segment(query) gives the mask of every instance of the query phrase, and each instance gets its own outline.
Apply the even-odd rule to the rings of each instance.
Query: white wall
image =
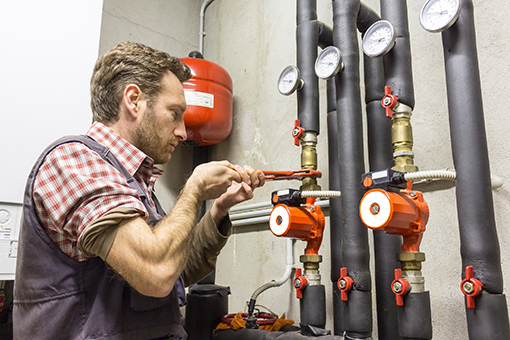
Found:
[[[0,1],[0,27],[2,46],[0,58],[0,92],[4,98],[0,110],[1,123],[0,142],[0,231],[0,280],[12,280],[14,276],[18,234],[21,217],[21,208],[26,180],[33,165],[42,150],[51,142],[64,135],[85,133],[90,125],[91,117],[89,106],[89,81],[98,52],[102,6],[102,0],[83,0],[70,2],[65,0],[33,1]]]
[[[1,108],[2,128],[0,135],[0,157],[2,164],[0,171],[0,201],[21,203],[25,184],[29,171],[40,153],[50,142],[65,134],[85,133],[91,121],[89,105],[89,83],[94,63],[98,56],[102,0],[82,1],[50,0],[52,1],[1,1],[0,6],[0,29],[3,47],[0,59],[0,72],[1,76],[0,91],[5,99]]]
[[[300,149],[294,146],[290,134],[296,114],[296,97],[283,97],[276,91],[276,82],[281,71],[285,66],[296,63],[295,48],[295,0],[216,0],[209,8],[206,15],[204,56],[219,64],[230,73],[234,84],[234,124],[230,137],[213,148],[213,157],[268,170],[297,169],[300,165]],[[494,191],[495,212],[501,248],[506,292],[510,290],[509,260],[510,256],[510,218],[507,213],[510,202],[509,184],[510,148],[506,140],[510,118],[507,112],[510,102],[509,90],[510,42],[505,35],[509,28],[507,15],[510,11],[510,3],[506,0],[479,0],[474,2],[487,134],[492,173],[503,178],[505,185]],[[428,256],[423,268],[427,289],[431,292],[434,339],[467,340],[464,310],[464,297],[460,291],[461,265],[454,189],[425,193],[431,214],[421,248]],[[453,167],[450,144],[441,40],[440,35],[426,32],[419,26],[418,17],[423,1],[408,1],[416,101],[413,119],[415,160],[421,170]],[[144,1],[143,5],[138,1],[105,0],[101,41],[102,52],[118,41],[130,39],[147,43],[175,55],[184,55],[198,45],[198,14],[202,1]],[[285,265],[285,239],[273,237],[267,225],[237,228],[219,258],[216,283],[231,286],[230,312],[242,311],[254,290],[264,283],[281,275]],[[263,293],[257,301],[278,313],[286,313],[289,318],[299,320],[299,306],[290,282],[283,286]],[[176,156],[167,168],[167,174],[159,184],[158,192],[170,205],[182,182],[171,180],[180,174],[178,162],[189,167],[189,151],[180,150],[184,156]],[[323,130],[319,138],[319,170],[327,175],[327,155],[324,82],[321,81],[321,126]],[[321,251],[324,259],[321,269],[329,300],[331,292],[328,223]],[[268,201],[270,192],[285,187],[296,187],[300,184],[274,182],[257,191],[254,202]],[[331,1],[318,1],[319,19],[332,26]],[[366,4],[379,11],[379,0],[366,0]],[[332,328],[332,306],[328,305],[328,327]],[[305,244],[298,242],[296,258],[302,253]],[[318,183],[324,188],[329,188],[326,175]]]

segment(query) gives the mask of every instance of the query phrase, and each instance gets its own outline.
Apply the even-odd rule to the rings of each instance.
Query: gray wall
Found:
[[[295,64],[295,0],[217,0],[209,8],[206,15],[204,56],[222,66],[231,74],[234,85],[234,121],[232,133],[226,140],[213,148],[213,159],[229,159],[232,163],[249,164],[256,168],[271,170],[298,169],[300,149],[294,146],[290,134],[296,114],[296,97],[283,97],[276,91],[276,82],[281,71],[286,65]],[[494,191],[495,211],[504,269],[509,267],[510,233],[506,227],[510,222],[507,212],[510,201],[508,169],[510,165],[509,149],[506,139],[510,118],[506,111],[510,104],[508,71],[510,67],[510,40],[503,35],[510,28],[505,14],[510,12],[510,3],[505,0],[491,1],[475,0],[475,15],[485,114],[492,173],[504,179],[505,185]],[[434,334],[437,339],[467,339],[464,311],[464,297],[460,291],[461,261],[454,188],[425,193],[430,210],[430,217],[421,248],[428,258],[423,267],[427,289],[431,291]],[[440,35],[424,31],[417,20],[423,1],[408,1],[416,100],[413,118],[415,161],[421,170],[453,168],[449,135],[441,40]],[[151,1],[105,0],[100,50],[104,51],[118,42],[126,40],[140,41],[179,56],[185,56],[189,51],[198,47],[199,12],[202,0]],[[263,283],[282,276],[285,265],[285,240],[273,236],[266,224],[237,228],[219,258],[216,283],[231,286],[230,312],[243,311],[253,291]],[[191,149],[181,148],[166,168],[166,174],[158,185],[157,190],[165,204],[170,207],[182,183],[178,178],[191,169],[189,158]],[[284,286],[262,293],[257,302],[281,314],[299,321],[299,306],[289,281]],[[318,183],[327,190],[327,153],[324,84],[321,80],[321,121],[322,133],[319,137],[319,169],[326,175]],[[328,223],[321,251],[324,259],[321,269],[329,300],[331,287],[330,281]],[[271,182],[257,191],[253,202],[269,201],[270,191],[286,187],[298,187],[298,183]],[[331,2],[318,0],[319,19],[332,26]],[[509,292],[510,270],[505,270],[505,292]],[[366,4],[379,11],[379,0],[366,0]],[[304,244],[298,240],[296,247],[296,260],[303,251]],[[333,328],[330,316],[326,327]],[[331,303],[327,310],[332,315]]]

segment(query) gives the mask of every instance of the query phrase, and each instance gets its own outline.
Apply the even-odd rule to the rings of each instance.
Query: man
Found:
[[[121,43],[97,60],[91,81],[91,104],[94,122],[86,136],[73,136],[57,141],[44,152],[36,163],[27,183],[15,285],[14,320],[14,334],[16,339],[185,339],[186,335],[180,323],[179,307],[184,301],[184,286],[200,280],[213,269],[220,250],[225,244],[231,228],[227,213],[232,206],[253,197],[253,190],[265,184],[263,173],[248,166],[241,167],[225,161],[207,163],[196,167],[184,186],[172,211],[165,216],[153,192],[155,179],[163,172],[153,165],[168,162],[175,147],[187,138],[183,118],[186,106],[182,83],[190,78],[190,70],[177,58],[138,43]],[[197,218],[202,201],[215,199],[210,209],[197,225]]]

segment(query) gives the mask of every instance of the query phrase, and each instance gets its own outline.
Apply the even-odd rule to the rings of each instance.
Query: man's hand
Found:
[[[244,168],[237,165],[233,167],[239,174],[242,179],[242,182],[233,182],[229,188],[218,198],[216,200],[211,208],[211,214],[217,225],[227,214],[229,209],[235,205],[250,199],[253,198],[253,190],[264,185],[265,179],[263,172],[260,170],[255,170],[246,164]]]
[[[222,161],[218,162],[211,162],[202,164],[196,167],[187,182],[187,184],[196,186],[199,191],[202,200],[214,199],[219,197],[226,192],[229,187],[235,182],[239,183],[245,181],[246,171],[242,174],[237,170],[238,166],[233,165],[226,161]]]

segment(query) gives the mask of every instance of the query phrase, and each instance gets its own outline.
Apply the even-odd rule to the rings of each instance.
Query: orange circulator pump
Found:
[[[401,247],[402,252],[419,252],[419,248],[425,227],[429,217],[429,208],[423,197],[421,192],[408,189],[400,190],[400,192],[392,192],[377,188],[368,191],[363,197],[361,201],[359,211],[361,219],[366,226],[374,230],[382,230],[390,234],[403,235],[403,243]]]
[[[187,106],[184,116],[184,121],[186,126],[187,138],[184,144],[191,145],[200,145],[202,146],[216,144],[223,140],[230,134],[232,126],[233,96],[233,88],[232,79],[225,69],[214,63],[203,59],[186,57],[181,59],[191,70],[192,74],[192,78],[183,83]]]
[[[321,244],[325,223],[325,217],[320,207],[314,205],[316,198],[308,198],[306,203],[300,206],[290,206],[283,204],[277,204],[273,209],[271,213],[269,222],[270,228],[274,235],[298,239],[308,242],[305,251],[305,255],[317,255]]]

